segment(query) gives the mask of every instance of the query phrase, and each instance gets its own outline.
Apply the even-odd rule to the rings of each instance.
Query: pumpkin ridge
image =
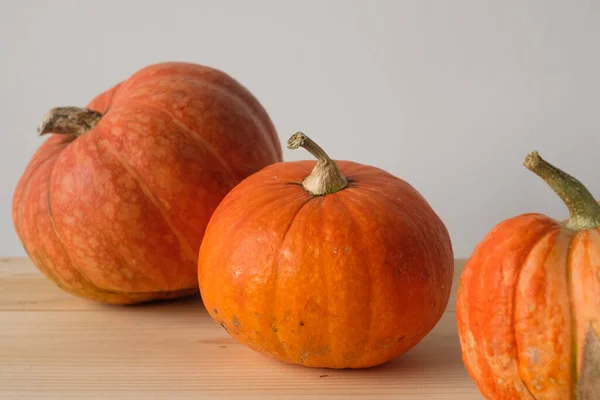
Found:
[[[238,103],[250,117],[253,122],[266,140],[269,144],[272,155],[274,155],[276,159],[281,156],[280,151],[276,145],[278,139],[274,131],[266,128],[264,123],[261,118],[258,118],[257,114],[249,104],[242,98],[238,94],[214,84],[203,81],[196,78],[192,78],[193,81],[199,81],[200,85],[206,87],[210,88],[222,94]],[[262,110],[266,114],[266,111]],[[246,89],[242,86],[245,91]]]
[[[212,144],[200,135],[189,128],[171,113],[154,105],[139,101],[128,101],[128,107],[134,104],[145,108],[149,108],[160,113],[162,113],[169,117],[173,122],[176,125],[186,133],[192,137],[203,146],[212,157],[220,164],[230,177],[230,182],[232,187],[235,186],[235,182],[239,181],[231,169],[230,165],[225,160],[219,153]]]
[[[51,168],[48,174],[47,187],[47,194],[49,217],[51,224],[54,229],[54,222],[52,218],[49,193],[50,189],[50,177],[59,158],[70,142],[61,142],[64,146],[60,146],[58,145],[50,148],[46,151],[50,151],[60,149],[42,161],[39,162],[29,174],[24,182],[22,182],[22,189],[20,193],[21,198],[29,187],[29,183],[31,180],[39,170],[41,166],[52,160],[55,162],[47,168]],[[45,275],[60,288],[69,292],[73,292],[74,290],[68,290],[62,280],[62,279],[43,263],[43,265],[39,266],[41,272]],[[23,202],[19,198],[18,219],[16,225],[18,237],[21,237],[22,225],[22,212]],[[40,260],[39,254],[37,250],[30,251],[26,246],[26,242],[23,242],[25,250],[29,257],[33,260]],[[55,228],[54,231],[57,239],[66,255],[70,258],[57,234]],[[38,257],[31,257],[32,253],[38,255]],[[92,283],[91,287],[95,287]]]
[[[213,156],[230,176],[233,181],[233,187],[235,184],[238,180],[236,177],[229,164],[221,155],[211,143],[199,134],[191,129],[182,122],[174,115],[169,111],[156,108],[156,109],[163,113],[172,118],[173,122],[185,132],[194,138]],[[156,106],[148,106],[153,108]]]
[[[49,211],[49,218],[58,242],[60,243],[63,250],[69,259],[71,259],[67,252],[55,229],[53,220],[52,219],[49,191],[50,185],[50,177],[58,158],[59,158],[64,148],[59,151],[39,163],[29,175],[26,180],[22,183],[23,185],[20,195],[22,197],[30,181],[35,174],[39,169],[39,167],[55,157],[54,163],[50,168],[49,177],[47,181],[47,196]],[[75,289],[68,290],[62,281],[62,279],[43,263],[39,262],[41,259],[38,252],[34,249],[33,252],[28,249],[23,241],[25,250],[29,257],[33,260],[38,260],[39,268],[41,272],[45,275],[60,288],[69,292],[76,292]],[[18,220],[16,224],[18,237],[21,237],[22,207],[23,202],[20,200],[18,211]],[[63,142],[65,149],[69,142]],[[57,146],[47,150],[55,150]],[[32,254],[36,254],[38,257],[32,257]],[[91,282],[89,286],[96,287]],[[72,263],[73,266],[76,266]]]
[[[578,363],[578,352],[577,329],[577,318],[575,308],[571,306],[570,311],[571,345],[571,376],[572,386],[571,399],[577,399],[577,389],[578,373],[577,369]],[[577,235],[574,235],[569,244],[566,268],[567,295],[568,303],[572,306],[573,300],[572,259],[574,249],[573,244]]]
[[[78,272],[81,276],[93,289],[101,292],[105,290],[97,285],[93,282],[89,278],[74,262],[65,245],[61,237],[58,232],[54,219],[53,215],[51,202],[50,191],[51,186],[50,183],[52,179],[53,173],[55,170],[56,161],[55,163],[51,168],[51,169],[47,183],[47,192],[48,214],[49,219],[54,233],[56,237],[58,242],[66,255],[66,256],[73,266]]]
[[[136,172],[132,165],[123,157],[119,153],[107,140],[103,142],[98,142],[104,144],[107,151],[113,155],[120,163],[123,167],[136,181],[140,186],[141,190],[152,204],[156,207],[168,226],[179,241],[182,249],[191,260],[195,260],[196,256],[191,246],[183,234],[175,226],[175,225],[168,216],[166,211],[158,198],[154,195]]]
[[[178,81],[193,82],[203,87],[208,88],[236,102],[250,118],[258,130],[269,145],[270,153],[278,160],[281,156],[281,150],[277,145],[278,138],[273,130],[267,129],[262,119],[257,117],[256,113],[248,103],[236,93],[234,93],[228,88],[220,86],[216,84],[207,82],[197,77],[175,78],[170,78],[171,81]],[[134,90],[140,87],[154,84],[154,79],[149,79],[141,84],[137,84],[133,86],[126,87],[127,90]],[[267,115],[263,108],[263,111],[266,117]],[[128,103],[132,101],[129,99]]]
[[[369,314],[367,329],[367,337],[362,341],[363,345],[362,348],[356,357],[354,364],[359,364],[363,357],[371,341],[371,331],[373,324],[373,306],[372,285],[373,281],[372,272],[370,267],[366,268],[368,272],[368,276],[369,280],[365,286],[369,288],[369,303],[367,307]],[[352,223],[352,225],[360,231],[360,224],[356,223],[356,219],[353,213],[345,202],[342,196],[337,196],[338,203],[342,205],[346,209],[347,213],[346,214],[349,218]]]
[[[180,291],[184,292],[190,289],[186,288],[182,289],[177,289],[173,291],[152,291],[126,292],[102,287],[93,282],[73,260],[64,243],[59,233],[55,223],[52,208],[50,194],[51,182],[57,160],[63,154],[62,150],[58,155],[57,159],[52,166],[47,183],[48,183],[47,193],[48,209],[48,214],[52,228],[57,239],[66,256],[69,260],[74,268],[80,275],[86,283],[98,293],[103,294],[132,295],[161,294],[160,293],[166,294]]]
[[[515,281],[515,286],[513,294],[511,320],[512,333],[516,349],[515,358],[519,379],[527,392],[533,400],[537,400],[529,388],[527,384],[523,378],[521,372],[517,339],[515,323],[516,319],[516,313],[517,309],[516,304],[517,292],[516,288],[520,279],[523,268],[522,267],[526,262],[529,255],[538,244],[544,240],[546,236],[552,232],[552,229],[542,235],[535,241],[527,252],[521,263],[520,262],[521,267],[518,272]],[[548,252],[547,257],[550,256]]]
[[[36,255],[36,257],[32,257],[32,254],[26,249],[27,254],[32,260],[36,259],[38,262],[40,271],[60,288],[68,292],[73,292],[73,290],[66,287],[60,278],[47,266],[45,261],[41,263],[41,256],[38,252],[32,253]]]
[[[359,184],[352,188],[346,188],[347,195],[354,193],[360,196],[366,196],[369,200],[371,195],[373,198],[372,202],[379,201],[383,201],[390,205],[392,209],[398,210],[401,214],[406,222],[419,227],[419,224],[413,215],[415,214],[406,212],[407,208],[405,204],[398,203],[395,199],[388,197],[385,192],[379,191],[376,187],[372,187],[367,185],[361,185],[361,182],[355,182]],[[439,305],[440,309],[436,317],[437,321],[445,311],[444,303],[441,301]],[[425,202],[423,198],[419,196],[418,199],[421,200],[421,205],[424,206],[430,210],[429,212],[433,211],[427,202]],[[408,185],[407,187],[411,189],[410,194],[414,195],[415,193],[413,188],[406,181],[401,181]],[[420,228],[417,231],[420,237],[419,241],[423,241],[423,233]],[[428,331],[423,333],[424,337],[435,327],[435,323]],[[372,326],[374,321],[373,313],[369,324]],[[354,212],[349,214],[354,218]],[[371,303],[373,299],[371,295],[370,299]],[[365,347],[366,349],[368,347],[366,342]],[[371,272],[371,268],[367,269]],[[372,306],[368,309],[372,310]]]
[[[325,288],[324,292],[324,314],[328,316],[336,315],[334,311],[332,313],[330,305],[331,304],[330,299],[331,296],[330,291],[331,280],[328,279],[329,275],[327,269],[327,265],[320,263],[316,266],[320,271],[325,270],[325,273],[320,276],[322,276],[323,286]],[[332,339],[331,326],[330,318],[323,318],[323,325],[325,328],[325,335],[327,335],[326,343],[333,343]],[[320,206],[320,213],[323,213],[324,204],[323,204],[330,195],[319,196]],[[322,234],[325,223],[320,223],[319,226],[320,229],[319,234],[321,237],[325,237]],[[327,344],[320,349],[324,349],[322,352],[326,351]],[[320,252],[319,257],[320,259],[322,256],[322,252]],[[320,220],[323,222],[325,220]]]
[[[94,283],[73,261],[62,240],[59,234],[54,221],[49,193],[50,193],[50,185],[48,180],[48,213],[51,224],[58,241],[71,263],[84,280],[98,293],[103,294],[130,295],[164,294],[168,295],[168,294],[180,292],[185,292],[197,289],[195,288],[189,288],[177,289],[169,291],[121,291],[113,289],[103,288]],[[46,268],[45,270],[50,273],[59,287],[63,287],[61,281],[54,272]]]
[[[18,197],[13,200],[18,205],[16,215],[16,220],[15,222],[17,234],[21,237],[22,223],[22,209],[23,205],[22,198],[26,188],[28,188],[30,182],[32,178],[37,172],[40,168],[44,164],[54,157],[57,158],[64,148],[52,153],[46,158],[42,161],[39,161],[37,165],[34,165],[32,169],[28,171],[28,175],[25,180],[20,183],[21,189]],[[51,152],[60,146],[56,146],[48,149],[47,152]],[[66,147],[69,143],[61,143]],[[38,157],[42,157],[39,154]]]
[[[153,292],[126,292],[100,287],[95,283],[73,262],[72,258],[67,250],[61,237],[59,234],[54,221],[51,204],[50,195],[50,178],[48,181],[48,197],[47,195],[48,203],[48,213],[51,225],[58,242],[69,260],[75,269],[89,286],[99,294],[133,295],[142,294],[140,295],[155,293]],[[49,269],[46,269],[59,287],[64,287],[57,275]],[[160,291],[157,293],[170,293],[161,291]],[[64,288],[68,291],[73,292],[73,290],[68,290]],[[51,171],[50,176],[53,175]],[[52,168],[54,171],[54,166]]]
[[[414,232],[417,237],[418,234],[418,242],[422,243],[427,242],[423,231],[420,226],[419,219],[414,217],[414,213],[405,211],[412,206],[397,202],[395,198],[388,197],[388,193],[379,190],[375,187],[364,185],[360,185],[361,181],[356,183],[360,184],[354,188],[355,192],[370,199],[371,195],[376,201],[384,201],[392,207],[400,212],[405,223],[416,226],[417,228]],[[409,184],[405,181],[399,180],[408,186],[405,187],[411,190],[408,192],[421,202],[421,206],[426,210],[431,213],[439,219],[431,207],[417,191]],[[438,321],[444,313],[449,299],[449,295],[444,306],[443,300],[439,304],[439,309],[434,321]],[[430,333],[438,322],[435,322],[429,329],[428,331],[423,331],[422,337],[424,337]],[[374,320],[371,318],[371,326]],[[432,279],[435,281],[438,279],[434,278]],[[351,194],[349,190],[347,194]]]
[[[358,181],[353,181],[354,184],[352,188],[359,192],[362,191],[369,192],[374,195],[378,198],[384,200],[398,209],[404,211],[407,209],[406,204],[398,203],[393,199],[386,196],[386,192],[379,190],[375,187],[369,186],[371,185],[366,185],[362,182]],[[413,187],[406,183],[408,188],[410,188],[411,195],[419,195],[415,191]],[[431,206],[426,202],[424,203],[430,213],[432,211]],[[412,216],[407,213],[407,216],[411,217],[412,221]],[[419,196],[421,201],[423,198]]]
[[[271,312],[272,317],[275,313],[275,308],[277,305],[279,282],[280,275],[279,272],[279,257],[281,253],[281,250],[293,223],[300,212],[314,197],[311,196],[302,204],[294,214],[285,231],[282,236],[278,249],[276,256],[275,255],[273,265],[273,269],[275,276],[275,283],[273,291],[273,298]],[[288,348],[282,343],[281,336],[278,329],[276,332],[274,332],[281,344],[281,347],[285,352],[288,359],[292,359],[291,358]]]
[[[403,212],[411,223],[415,223],[412,215],[405,212],[406,208],[407,208],[405,204],[401,204],[386,196],[385,193],[380,191],[375,188],[367,186],[357,185],[349,189],[353,189],[359,193],[362,191],[369,192],[377,198],[385,201],[392,206],[397,209]],[[427,203],[424,204],[428,207],[430,206]]]
[[[514,290],[512,303],[511,324],[512,332],[516,349],[515,356],[515,360],[517,364],[517,369],[519,378],[525,389],[533,400],[538,400],[533,394],[524,379],[521,372],[519,356],[519,348],[517,338],[515,320],[516,322],[516,315],[517,309],[516,305],[517,291],[516,289],[521,278],[521,274],[523,270],[523,265],[525,265],[530,255],[537,246],[549,235],[561,229],[557,225],[551,227],[535,241],[534,241],[524,257],[521,263],[520,262],[521,267],[518,272],[515,281],[515,290]],[[545,260],[550,257],[552,248],[547,251]]]
[[[37,254],[37,251],[33,252],[27,248],[26,242],[23,242],[23,246],[26,253],[31,260],[38,260],[38,267],[42,273],[42,274],[46,276],[52,281],[59,287],[64,290],[66,289],[59,278],[48,268],[45,263],[39,263],[40,257],[33,257],[33,254]],[[19,201],[19,205],[17,214],[18,218],[16,224],[16,228],[17,234],[22,241],[21,227],[22,217],[22,201]],[[25,188],[29,188],[26,184],[23,188],[21,192],[21,197],[25,192]],[[30,179],[27,179],[24,183],[29,183]],[[50,159],[51,157],[47,158]]]

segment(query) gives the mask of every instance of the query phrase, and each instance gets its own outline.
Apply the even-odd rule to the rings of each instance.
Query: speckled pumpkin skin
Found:
[[[457,302],[458,328],[464,363],[484,396],[489,399],[545,399],[554,400],[571,399],[574,392],[574,373],[581,370],[582,351],[586,332],[590,329],[600,336],[600,229],[596,228],[577,232],[566,229],[557,221],[539,214],[527,214],[506,220],[495,227],[477,247],[468,262],[461,277]]]
[[[13,221],[22,244],[37,267],[61,288],[75,295],[101,302],[124,304],[188,295],[197,292],[197,253],[207,224],[215,208],[230,189],[247,176],[270,164],[281,160],[281,147],[274,128],[265,111],[251,93],[226,74],[200,65],[173,62],[156,64],[142,69],[123,82],[96,97],[87,107],[105,114],[96,127],[77,138],[53,134],[35,153],[16,188],[13,203]]]
[[[208,313],[238,341],[263,354],[290,363],[313,367],[356,368],[375,366],[403,354],[417,344],[437,323],[445,310],[451,289],[453,270],[452,246],[445,226],[419,193],[405,182],[379,169],[350,162],[337,161],[340,171],[349,179],[349,186],[341,191],[313,198],[300,184],[316,164],[312,160],[274,164],[249,177],[229,193],[214,213],[201,246],[198,271],[201,291]]]

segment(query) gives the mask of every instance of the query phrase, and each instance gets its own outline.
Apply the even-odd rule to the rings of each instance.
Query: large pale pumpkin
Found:
[[[417,344],[439,321],[447,304],[452,284],[453,260],[452,246],[445,226],[423,197],[408,183],[380,169],[347,161],[332,161],[323,150],[303,134],[297,133],[288,142],[289,148],[306,147],[319,161],[300,161],[273,164],[243,181],[226,196],[213,215],[200,250],[198,270],[202,297],[208,311],[235,339],[261,353],[285,362],[313,367],[356,368],[375,366],[403,354]]]
[[[41,134],[52,133],[33,156],[14,193],[13,220],[23,246],[37,267],[60,287],[72,294],[107,303],[133,303],[181,296],[197,292],[197,253],[207,224],[213,211],[228,191],[247,176],[270,164],[281,160],[281,147],[268,115],[251,93],[226,74],[206,66],[175,62],[156,64],[143,68],[128,79],[93,99],[85,109],[69,107],[52,109],[39,128]]]
[[[484,396],[489,399],[600,400],[600,241],[600,206],[580,182],[542,159],[537,153],[533,152],[526,158],[525,165],[545,180],[563,200],[570,211],[570,220],[561,222],[540,214],[525,214],[507,220],[497,225],[475,249],[462,274],[458,293],[457,310],[458,328],[464,363]]]

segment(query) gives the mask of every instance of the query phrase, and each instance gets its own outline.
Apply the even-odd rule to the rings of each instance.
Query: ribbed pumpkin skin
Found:
[[[450,239],[446,227],[418,192],[407,183],[379,169],[350,162],[336,161],[341,173],[347,177],[350,185],[342,191],[314,198],[300,184],[316,164],[312,160],[274,164],[248,178],[230,192],[216,210],[209,224],[199,255],[199,280],[203,300],[210,315],[236,339],[258,352],[285,362],[313,367],[356,368],[375,366],[403,354],[419,342],[441,318],[448,301],[452,283],[453,257]]]
[[[557,221],[539,214],[526,214],[505,221],[496,226],[476,248],[461,277],[457,303],[458,328],[464,363],[484,396],[489,399],[571,399],[574,392],[574,370],[580,375],[584,337],[590,328],[599,336],[600,301],[600,228],[588,229],[577,232],[566,229]]]
[[[18,234],[28,254],[40,270],[62,288],[72,294],[100,302],[125,304],[179,296],[197,292],[197,253],[207,224],[214,209],[231,188],[250,174],[281,159],[281,147],[274,128],[263,108],[247,90],[225,73],[200,65],[172,62],[148,66],[93,100],[87,107],[105,114],[95,127],[77,138],[55,134],[44,142],[32,158],[14,193],[13,220]]]

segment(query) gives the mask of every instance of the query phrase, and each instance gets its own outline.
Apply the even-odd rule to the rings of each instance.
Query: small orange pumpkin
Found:
[[[91,101],[87,108],[62,107],[51,110],[39,128],[41,134],[52,133],[33,156],[14,193],[12,218],[21,242],[33,262],[44,274],[67,292],[101,302],[123,304],[183,296],[197,292],[197,255],[206,225],[215,208],[229,190],[246,177],[267,165],[281,160],[281,147],[273,125],[263,108],[248,90],[223,72],[192,63],[168,62],[147,66]]]
[[[297,133],[287,142],[290,148],[303,147],[314,155],[318,160],[278,163],[267,167],[243,181],[226,196],[211,218],[200,251],[198,266],[200,290],[208,312],[238,341],[261,353],[285,362],[312,367],[355,368],[375,366],[403,354],[417,344],[439,321],[449,300],[453,271],[453,255],[450,237],[443,223],[421,195],[406,182],[380,169],[352,162],[331,160],[320,147],[302,133]]]
[[[475,249],[462,274],[458,291],[457,306],[458,330],[464,363],[484,396],[489,399],[562,399],[600,400],[600,205],[580,182],[542,159],[536,151],[526,157],[525,166],[545,180],[566,204],[570,212],[570,219],[564,223],[536,213],[521,215],[499,223]]]

